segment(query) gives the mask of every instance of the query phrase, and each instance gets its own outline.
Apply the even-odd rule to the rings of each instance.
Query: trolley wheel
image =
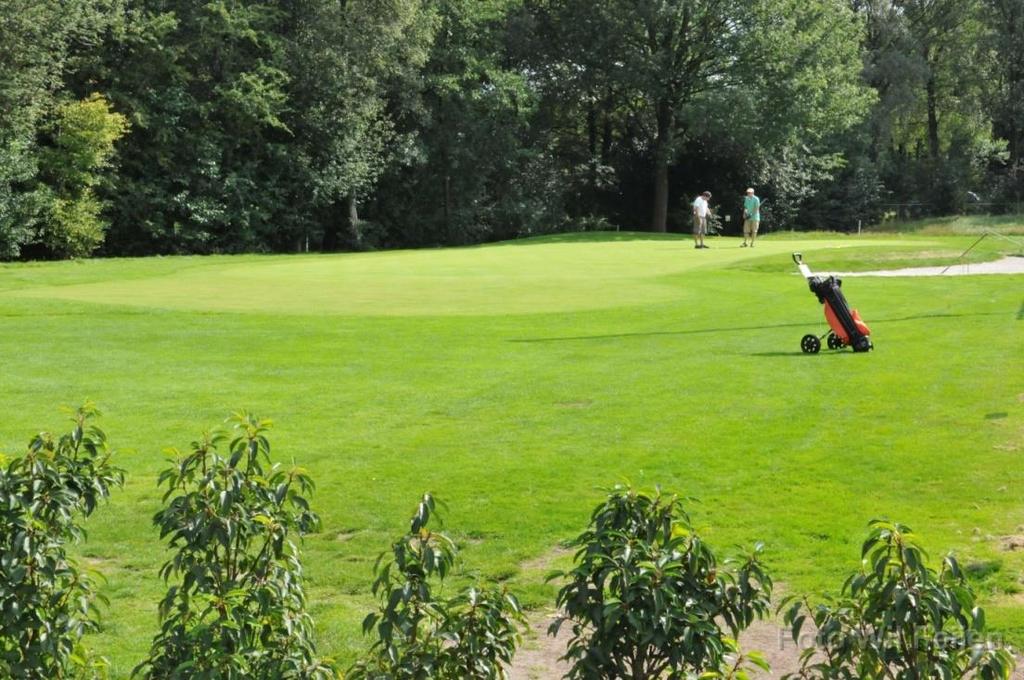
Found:
[[[827,337],[827,345],[829,349],[834,350],[841,349],[844,345],[843,341],[834,333],[830,332]]]
[[[801,339],[801,350],[805,353],[815,354],[819,352],[821,347],[820,339],[816,335],[808,334]]]
[[[865,352],[869,351],[873,349],[873,345],[870,340],[866,337],[859,337],[853,346],[855,352]]]

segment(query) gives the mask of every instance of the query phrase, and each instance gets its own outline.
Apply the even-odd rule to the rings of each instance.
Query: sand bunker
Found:
[[[1024,256],[1009,256],[996,261],[980,263],[964,264],[953,264],[953,265],[856,272],[829,272],[840,277],[864,277],[868,276],[883,277],[928,276],[984,275],[989,274],[1024,274]]]

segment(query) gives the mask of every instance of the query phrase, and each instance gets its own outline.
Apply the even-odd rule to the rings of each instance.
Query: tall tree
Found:
[[[718,130],[717,137],[744,139],[741,153],[753,181],[763,186],[771,199],[766,213],[775,227],[795,225],[797,216],[817,199],[818,192],[840,172],[848,162],[847,132],[865,118],[874,98],[862,81],[860,48],[864,30],[863,21],[844,4],[829,1],[807,2],[786,0],[756,6],[756,30],[745,39],[755,64],[739,87],[722,93],[704,119],[710,121],[721,119],[730,127]],[[714,111],[728,111],[731,115],[714,115]]]
[[[857,7],[868,23],[868,39],[865,44],[866,80],[876,89],[880,101],[873,113],[873,155],[879,162],[888,187],[905,202],[921,201],[929,212],[945,213],[959,209],[968,188],[979,178],[984,165],[998,150],[992,142],[991,118],[986,106],[985,85],[991,68],[985,55],[987,39],[980,4],[975,0],[870,0]]]
[[[349,247],[363,247],[364,235],[360,227],[357,205],[360,196],[370,192],[382,172],[400,155],[402,136],[396,133],[396,108],[388,105],[391,92],[415,89],[418,73],[427,57],[436,24],[435,12],[426,0],[300,0],[295,3],[295,29],[290,46],[290,125],[309,180],[305,197],[322,228],[322,247],[334,251],[344,240]]]
[[[0,110],[4,113],[0,119],[0,257],[5,259],[18,256],[22,245],[30,239],[34,197],[25,189],[35,176],[38,162],[34,152],[34,138],[38,122],[46,110],[48,98],[60,69],[62,53],[58,20],[53,3],[35,0],[7,3],[0,16]]]
[[[596,3],[579,0],[547,0],[536,5],[562,28],[561,40],[573,46],[567,55],[587,55],[565,67],[571,71],[599,70],[610,78],[636,113],[637,145],[646,152],[653,166],[651,229],[665,231],[670,202],[670,170],[684,144],[709,128],[709,117],[729,121],[728,129],[737,126],[756,128],[767,118],[782,126],[778,130],[785,134],[798,127],[829,125],[834,119],[847,122],[863,101],[848,94],[856,88],[859,65],[856,60],[859,29],[848,7],[837,1],[798,2],[790,0],[750,3],[737,0],[606,0]],[[725,101],[745,101],[749,118],[739,121],[736,109],[723,105]],[[782,109],[757,105],[758,99],[784,102]],[[810,85],[821,85],[823,73],[828,73],[830,87],[816,91]]]
[[[1024,4],[1018,0],[984,0],[985,16],[990,31],[991,53],[994,58],[993,78],[989,80],[992,89],[991,102],[993,114],[993,130],[996,136],[1006,141],[1008,156],[1005,170],[1001,170],[997,176],[1002,186],[1000,198],[1012,200],[1017,207],[1024,196]]]
[[[434,0],[438,21],[437,36],[421,75],[415,105],[403,121],[402,131],[410,134],[409,162],[393,167],[385,180],[385,188],[375,203],[376,213],[392,235],[416,244],[450,243],[458,244],[513,236],[558,224],[556,189],[542,140],[538,139],[531,126],[536,100],[527,75],[512,59],[510,22],[520,0]]]
[[[95,67],[116,106],[128,114],[134,130],[125,143],[118,190],[114,192],[115,218],[111,231],[111,250],[123,253],[239,251],[280,247],[301,217],[288,209],[286,198],[292,164],[287,145],[292,135],[283,118],[288,105],[285,89],[290,77],[285,69],[283,29],[288,15],[280,3],[255,0],[219,0],[200,4],[178,0],[133,0],[123,13],[123,30],[107,47],[104,63]]]
[[[48,136],[60,117],[58,110],[73,97],[64,89],[64,77],[76,58],[96,48],[96,39],[105,29],[111,14],[119,4],[118,0],[77,0],[73,2],[61,2],[57,0],[4,0],[0,9],[0,260],[18,257],[24,246],[40,242],[40,232],[47,214],[53,214],[53,196],[39,172]]]
[[[949,65],[950,59],[963,54],[962,48],[966,47],[958,37],[977,33],[967,30],[967,25],[976,6],[974,2],[959,0],[905,0],[895,3],[895,8],[905,16],[913,47],[918,53],[924,68],[924,93],[927,131],[926,135],[928,152],[933,161],[938,161],[941,153],[939,113],[943,77],[949,75],[943,67]]]

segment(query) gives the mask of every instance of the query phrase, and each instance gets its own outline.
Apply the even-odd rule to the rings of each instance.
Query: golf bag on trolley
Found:
[[[803,261],[801,253],[793,253],[793,259],[808,282],[809,287],[824,307],[824,314],[831,330],[826,334],[829,349],[840,349],[848,345],[856,352],[865,352],[874,348],[870,338],[870,329],[861,319],[856,309],[851,309],[841,289],[841,279],[833,275],[825,276],[814,275]],[[817,353],[821,346],[820,336],[809,334],[804,336],[801,342],[801,350],[806,353]]]

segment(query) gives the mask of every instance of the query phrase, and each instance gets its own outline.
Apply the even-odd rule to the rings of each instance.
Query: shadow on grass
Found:
[[[618,339],[637,337],[670,336],[748,331],[778,328],[805,327],[809,325],[805,323],[792,323],[790,324],[783,324],[721,328],[680,330],[676,331],[659,331],[581,336],[575,336],[540,338],[510,339],[509,342],[522,343],[537,343],[582,340],[595,340]]]
[[[822,351],[816,354],[805,353],[798,350],[796,351],[780,351],[752,352],[747,354],[748,356],[767,357],[806,357],[837,356],[843,354],[854,354],[853,352],[847,351]]]
[[[807,323],[788,323],[753,326],[742,326],[666,331],[659,331],[582,336],[573,336],[538,338],[513,338],[506,341],[516,343],[537,343],[571,341],[584,341],[669,336],[676,336],[756,331],[783,328],[807,328],[813,324]],[[885,319],[873,320],[869,323],[876,324],[894,323],[929,319],[937,319],[994,316],[1004,316],[1004,313],[992,312],[957,314],[947,313],[925,314]],[[787,355],[790,353],[773,353],[772,355]]]
[[[641,241],[677,241],[689,235],[678,233],[661,233],[622,231],[615,232],[607,231],[599,231],[597,232],[571,232],[534,236],[511,240],[498,242],[493,245],[513,245],[517,246],[532,245],[540,245],[554,243],[591,243]]]

